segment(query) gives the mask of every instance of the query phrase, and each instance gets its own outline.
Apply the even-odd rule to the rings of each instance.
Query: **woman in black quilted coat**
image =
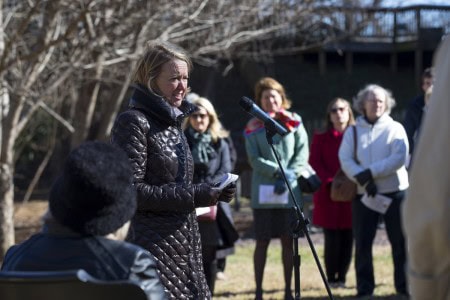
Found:
[[[193,166],[191,153],[181,127],[184,118],[195,111],[195,107],[184,99],[188,89],[188,79],[191,63],[189,57],[180,49],[168,43],[155,43],[149,45],[147,51],[138,63],[134,76],[134,92],[129,103],[129,109],[118,116],[112,129],[111,141],[126,151],[134,168],[134,183],[138,192],[138,207],[127,239],[149,250],[157,262],[158,271],[168,296],[172,299],[207,299],[211,297],[203,272],[200,236],[194,208],[213,205],[220,201],[230,202],[234,196],[236,188],[232,184],[221,191],[207,183],[192,184]]]

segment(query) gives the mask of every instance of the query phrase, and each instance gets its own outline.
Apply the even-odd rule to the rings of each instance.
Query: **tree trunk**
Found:
[[[13,217],[14,213],[14,205],[13,198],[14,200],[13,177],[13,169],[12,164],[2,163],[1,161],[0,166],[0,257],[4,257],[5,254],[8,248],[15,243],[14,234],[14,221]]]
[[[14,232],[14,187],[13,180],[14,168],[13,147],[16,133],[11,124],[15,121],[16,113],[19,108],[17,104],[10,108],[10,98],[7,89],[2,87],[2,109],[0,109],[0,123],[2,138],[1,137],[2,142],[0,145],[0,257],[3,257],[9,247],[15,243]],[[6,106],[8,109],[4,110]]]
[[[14,230],[13,213],[14,209],[13,204],[14,195],[13,180],[13,164],[12,155],[9,153],[5,153],[11,148],[6,145],[9,141],[9,140],[5,138],[5,131],[10,128],[4,128],[7,122],[6,122],[5,118],[9,112],[9,94],[2,74],[0,77],[0,154],[0,257],[4,257],[7,250],[10,246],[14,244]],[[3,12],[1,9],[4,3],[0,0],[0,25],[2,28],[0,32],[0,53],[3,53],[5,48],[3,26]]]
[[[125,96],[131,82],[132,77],[131,70],[133,70],[137,62],[133,61],[127,71],[126,69],[127,74],[119,92],[118,96],[111,101],[110,105],[106,105],[104,110],[102,113],[102,118],[96,136],[97,139],[102,140],[107,140],[109,136],[116,117],[120,109],[123,100]]]
[[[87,92],[90,93],[90,97],[87,99],[79,99],[75,113],[76,130],[72,136],[71,145],[72,149],[76,147],[84,141],[88,137],[89,131],[91,128],[92,120],[94,115],[94,111],[97,105],[98,97],[101,84],[101,77],[103,73],[104,68],[103,63],[105,55],[105,52],[102,52],[98,54],[97,53],[95,74],[95,78],[93,83],[88,84],[89,88]]]

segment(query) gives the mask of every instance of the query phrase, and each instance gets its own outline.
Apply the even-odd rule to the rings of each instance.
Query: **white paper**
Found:
[[[197,216],[205,214],[210,212],[210,207],[199,207],[197,208],[196,209],[196,214]]]
[[[217,188],[222,189],[224,188],[231,183],[236,181],[239,177],[238,175],[230,173],[226,173],[228,174],[224,174],[224,175],[221,179],[219,184],[217,187]]]
[[[365,193],[361,199],[362,203],[368,208],[383,214],[385,214],[390,205],[392,201],[392,199],[388,197],[384,196],[380,194],[376,194],[375,197],[371,197],[366,194],[368,193]]]
[[[274,185],[260,185],[259,188],[259,203],[262,204],[287,204],[288,202],[288,190],[284,192],[285,193],[279,195],[274,193]]]

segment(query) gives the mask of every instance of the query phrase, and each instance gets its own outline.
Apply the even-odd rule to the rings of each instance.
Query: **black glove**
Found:
[[[218,201],[224,202],[228,203],[232,201],[235,196],[237,188],[236,189],[236,184],[237,183],[233,182],[229,184],[222,190],[222,191],[218,199]]]
[[[372,174],[370,170],[371,169],[365,169],[365,170],[355,175],[355,178],[360,185],[363,186],[368,182],[372,180],[373,180]]]
[[[221,190],[210,185],[206,183],[201,183],[203,184],[198,184],[194,185],[194,197],[195,207],[202,207],[211,206],[216,204],[222,191]]]
[[[374,197],[377,194],[378,190],[376,185],[374,181],[372,180],[370,180],[365,187],[366,193],[367,191],[368,196]]]
[[[284,193],[287,189],[287,187],[285,183],[284,179],[280,178],[275,181],[274,188],[273,192],[280,195]]]
[[[288,181],[291,182],[297,179],[297,177],[295,171],[292,169],[285,169],[285,174]],[[275,174],[275,178],[279,179],[283,179],[284,178],[280,170],[276,170],[278,171]]]

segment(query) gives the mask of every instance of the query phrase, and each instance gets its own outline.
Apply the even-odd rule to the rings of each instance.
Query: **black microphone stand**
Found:
[[[293,208],[295,212],[297,219],[294,225],[293,234],[293,262],[294,272],[295,300],[300,299],[300,265],[301,261],[299,253],[298,241],[300,234],[300,230],[303,231],[304,235],[307,239],[308,243],[313,255],[326,288],[330,300],[334,299],[329,286],[324,272],[321,266],[319,259],[312,242],[306,225],[310,222],[304,217],[303,212],[299,206],[296,200],[289,182],[287,179],[286,175],[278,155],[273,145],[273,136],[277,133],[267,126],[265,127],[266,135],[267,141],[271,148],[277,161],[280,170],[282,174],[284,180],[288,188],[289,193],[293,200],[294,205]]]

